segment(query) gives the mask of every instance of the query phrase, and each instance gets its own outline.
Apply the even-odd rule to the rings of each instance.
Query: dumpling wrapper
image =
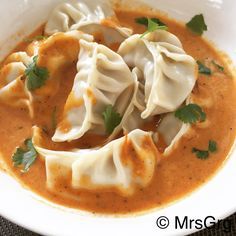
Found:
[[[170,154],[175,148],[178,144],[178,141],[185,135],[190,132],[191,128],[190,124],[186,124],[182,122],[182,121],[175,117],[174,113],[170,113],[166,114],[160,123],[157,129],[158,133],[161,134],[167,146],[167,148],[165,149],[163,154],[166,156]]]
[[[46,25],[45,29],[45,33],[49,35],[58,32],[65,32],[73,30],[79,30],[92,35],[96,38],[96,35],[101,35],[104,39],[106,45],[110,45],[114,43],[119,43],[132,34],[132,30],[121,26],[119,24],[114,11],[108,1],[98,0],[100,1],[89,0],[85,1],[72,1],[58,5],[54,10],[51,15]]]
[[[92,36],[76,30],[68,32],[64,33],[56,33],[45,40],[41,44],[38,51],[38,58],[37,65],[41,67],[47,68],[49,72],[49,78],[45,82],[45,83],[42,87],[35,90],[34,92],[34,96],[39,97],[45,97],[49,95],[51,96],[55,94],[58,90],[60,85],[60,80],[57,78],[60,76],[62,69],[66,67],[71,65],[78,60],[78,55],[80,51],[80,40],[82,39],[88,41],[94,41]]]
[[[95,190],[108,189],[112,191],[116,191],[125,196],[133,194],[135,191],[136,187],[144,187],[148,185],[152,179],[155,169],[156,164],[160,161],[160,156],[153,142],[150,132],[145,132],[141,130],[135,130],[123,137],[116,140],[112,141],[104,146],[96,149],[90,149],[66,151],[54,151],[45,149],[39,146],[41,137],[39,128],[34,127],[33,143],[38,153],[45,159],[47,180],[47,186],[51,191],[56,191],[56,185],[63,183],[74,189],[82,189]]]
[[[127,65],[119,55],[105,46],[100,44],[88,42],[81,40],[80,43],[80,52],[77,67],[78,72],[75,78],[72,90],[68,97],[64,108],[63,119],[58,125],[52,140],[56,142],[70,141],[80,138],[87,132],[91,132],[105,135],[106,134],[104,122],[102,114],[108,105],[112,105],[121,116],[123,116],[129,104],[134,88],[134,81],[131,73]],[[121,128],[119,125],[114,132],[117,133]]]
[[[148,34],[142,38],[140,34],[133,35],[124,41],[120,46],[118,52],[132,69],[137,68],[142,75],[137,76],[144,89],[143,94],[145,98],[145,109],[140,111],[142,119],[145,119],[151,116],[174,111],[182,104],[189,95],[194,87],[197,76],[197,68],[195,60],[190,56],[186,54],[182,47],[181,43],[177,37],[167,31],[161,30],[156,31]],[[143,103],[139,105],[143,107]]]
[[[131,99],[122,119],[120,126],[122,127],[123,131],[127,133],[142,126],[144,122],[148,122],[148,119],[145,120],[141,118],[140,113],[145,109],[145,105],[144,88],[143,84],[139,82],[139,79],[142,74],[140,70],[137,68],[132,69],[132,73],[134,81],[134,91]]]

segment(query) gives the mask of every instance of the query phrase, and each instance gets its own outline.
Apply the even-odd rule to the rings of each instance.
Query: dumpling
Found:
[[[77,62],[79,51],[79,42],[81,38],[89,41],[93,41],[93,37],[78,31],[73,31],[66,33],[59,33],[52,36],[47,39],[40,42],[34,42],[27,47],[25,52],[16,52],[7,57],[0,71],[0,101],[12,106],[28,106],[31,116],[33,116],[33,100],[41,97],[45,97],[48,95],[52,95],[56,92],[60,82],[57,78],[57,73],[60,73],[61,68],[74,62]],[[37,66],[47,68],[49,72],[49,79],[46,81],[44,86],[33,91],[29,91],[26,85],[25,71],[27,67],[32,63],[35,56],[38,56],[37,62]]]
[[[25,86],[24,80],[23,78],[25,70],[27,65],[31,63],[32,59],[26,52],[16,52],[7,57],[0,71],[0,100],[1,102],[11,106],[25,106],[29,109],[31,116],[33,112],[31,104],[32,102],[32,98],[30,93]]]
[[[153,142],[150,132],[145,132],[141,130],[134,130],[127,135],[111,142],[102,147],[95,149],[64,151],[54,151],[45,149],[40,146],[40,140],[41,136],[39,128],[34,128],[34,145],[37,151],[45,160],[46,166],[47,184],[48,188],[55,191],[57,184],[62,183],[68,184],[75,189],[86,189],[90,190],[107,189],[113,189],[110,191],[117,191],[124,195],[129,195],[133,193],[136,187],[144,187],[148,185],[152,179],[156,165],[160,160],[160,156]]]
[[[133,94],[134,82],[132,75],[127,65],[119,55],[103,45],[95,43],[87,42],[81,39],[80,44],[80,52],[77,67],[78,72],[75,78],[72,90],[68,97],[64,108],[64,112],[62,120],[59,124],[52,139],[56,142],[69,141],[77,139],[81,137],[88,131],[101,134],[105,134],[105,128],[102,114],[108,105],[112,105],[121,116],[123,116]]]
[[[42,42],[39,48],[38,53],[38,58],[37,65],[41,67],[47,68],[49,72],[49,77],[46,81],[44,86],[34,91],[34,96],[43,96],[52,95],[56,93],[59,87],[60,83],[58,79],[59,75],[60,75],[63,68],[77,62],[80,49],[80,40],[83,39],[87,41],[93,41],[93,37],[91,35],[85,34],[79,31],[75,30],[70,32],[62,33],[57,33],[51,36],[47,39]]]
[[[67,3],[63,3],[57,6],[52,13],[46,25],[45,29],[45,33],[49,35],[53,34],[57,32],[65,32],[73,30],[79,30],[89,34],[93,34],[95,38],[100,35],[104,38],[106,45],[109,45],[113,43],[120,42],[132,34],[132,30],[120,26],[113,10],[109,3],[101,0],[99,1],[90,0],[86,1],[71,1]]]
[[[137,34],[130,37],[123,42],[120,46],[118,52],[123,58],[130,68],[138,68],[142,74],[138,76],[139,82],[144,88],[143,94],[145,98],[145,108],[141,113],[141,117],[145,119],[151,116],[168,112],[175,111],[185,100],[189,95],[194,87],[197,76],[197,68],[195,60],[190,56],[186,54],[182,47],[181,43],[177,37],[167,31],[161,30],[156,31],[148,34],[142,38]]]

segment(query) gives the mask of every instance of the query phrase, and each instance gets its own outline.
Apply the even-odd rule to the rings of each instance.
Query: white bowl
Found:
[[[225,217],[236,211],[236,193],[235,184],[231,183],[236,179],[236,149],[220,171],[209,182],[193,193],[185,198],[165,208],[141,216],[120,218],[104,217],[95,217],[84,213],[67,210],[47,204],[41,201],[24,189],[14,180],[5,174],[0,172],[0,214],[12,221],[22,226],[31,230],[45,235],[66,236],[103,234],[103,236],[128,235],[184,235],[197,230],[193,227],[192,229],[175,229],[174,220],[177,215],[181,220],[185,215],[190,219],[203,219],[207,216],[213,216],[217,220]],[[205,36],[213,41],[219,48],[227,53],[235,63],[236,61],[236,47],[235,43],[236,35],[236,28],[234,24],[236,9],[236,0],[146,0],[145,2],[167,13],[172,17],[185,22],[198,13],[203,13],[209,28]],[[30,0],[1,0],[0,11],[1,20],[0,37],[0,59],[15,45],[16,41],[20,39],[39,25],[45,21],[50,11],[60,0],[42,0],[38,1]],[[165,216],[169,218],[170,224],[167,229],[159,229],[156,225],[156,219],[161,216]]]

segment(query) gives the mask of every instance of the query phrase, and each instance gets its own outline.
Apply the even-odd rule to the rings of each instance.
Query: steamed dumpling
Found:
[[[57,142],[68,141],[74,140],[79,138],[89,131],[101,134],[105,134],[105,128],[102,114],[108,105],[112,105],[121,116],[123,116],[132,96],[134,83],[132,75],[127,65],[119,55],[105,46],[95,43],[87,42],[81,39],[80,44],[80,52],[77,67],[78,72],[75,78],[72,90],[67,99],[64,109],[63,119],[59,124],[52,139]]]
[[[55,186],[60,183],[69,183],[73,189],[87,189],[91,190],[111,188],[119,192],[123,195],[128,195],[132,194],[137,186],[144,187],[149,184],[153,176],[156,164],[160,159],[160,155],[155,146],[151,137],[151,133],[140,130],[135,130],[121,138],[113,141],[98,149],[93,149],[66,151],[54,151],[45,149],[40,146],[40,136],[39,129],[35,127],[34,134],[34,145],[38,153],[45,158],[46,165],[47,183],[48,188],[52,190],[56,190]]]
[[[89,0],[87,1],[72,1],[58,5],[52,13],[46,25],[45,32],[46,34],[50,35],[57,32],[65,32],[73,30],[79,30],[92,35],[97,36],[102,35],[107,45],[118,42],[119,43],[132,34],[132,30],[120,26],[117,20],[114,12],[112,8],[109,3],[101,0],[99,1]]]
[[[137,34],[130,37],[121,44],[118,52],[123,58],[129,67],[138,69],[140,75],[138,76],[139,82],[143,88],[143,96],[145,97],[144,104],[139,104],[141,108],[144,105],[144,109],[141,109],[141,117],[145,119],[151,116],[168,112],[175,111],[185,100],[189,95],[194,87],[197,75],[197,69],[195,60],[190,56],[186,54],[182,47],[181,43],[177,37],[166,31],[162,30],[158,30],[148,34],[142,38]]]
[[[65,33],[58,33],[45,40],[38,42],[34,42],[27,47],[25,52],[16,52],[7,57],[0,71],[0,101],[12,106],[28,106],[31,116],[33,116],[33,104],[32,106],[33,99],[37,99],[49,95],[53,95],[57,90],[60,82],[57,78],[57,74],[62,70],[60,69],[77,61],[80,47],[79,46],[80,39],[92,41],[93,37],[78,31],[73,31]],[[46,68],[49,72],[49,77],[43,86],[33,91],[29,91],[26,85],[25,69],[33,62],[34,56],[38,56],[37,62],[37,66]]]
[[[5,61],[0,71],[0,100],[1,102],[11,106],[24,106],[28,107],[29,111],[32,116],[32,98],[30,93],[25,86],[24,77],[25,70],[27,65],[28,65],[32,62],[32,58],[25,52],[18,52],[10,55]]]

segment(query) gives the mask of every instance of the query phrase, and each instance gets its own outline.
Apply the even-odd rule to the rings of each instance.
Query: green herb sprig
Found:
[[[200,15],[196,15],[187,23],[186,24],[187,28],[191,30],[194,33],[201,36],[205,30],[206,32],[208,28],[205,22],[205,20],[203,14],[198,14]]]
[[[213,60],[211,61],[212,63],[219,71],[224,72],[224,67],[218,64]]]
[[[198,66],[198,70],[200,74],[208,75],[212,75],[212,73],[211,69],[206,66],[200,61],[198,60],[197,62]]]
[[[199,105],[195,104],[192,103],[179,108],[175,113],[175,117],[181,120],[182,122],[187,123],[193,124],[197,122],[202,122],[206,120],[206,115],[205,113]]]
[[[49,72],[47,68],[37,66],[38,55],[33,57],[33,62],[27,66],[26,71],[25,69],[26,82],[27,88],[31,91],[33,91],[43,86],[48,78],[49,76]]]
[[[111,134],[115,128],[119,125],[122,119],[121,115],[117,112],[116,112],[115,108],[111,105],[108,105],[103,113],[102,113],[107,134]]]
[[[208,146],[208,150],[203,150],[195,148],[192,148],[192,153],[195,153],[197,157],[198,158],[204,160],[208,158],[211,152],[212,153],[213,153],[217,151],[217,143],[213,140],[209,140]]]
[[[137,24],[140,24],[145,26],[148,27],[148,18],[146,17],[139,17],[141,18],[136,18],[135,21]],[[155,18],[150,18],[151,20],[152,21],[159,25],[160,26],[165,26],[167,25],[160,20],[161,19]]]
[[[32,140],[33,139],[26,139],[24,143],[25,147],[26,148],[20,148],[22,147],[17,148],[15,153],[13,154],[12,159],[14,166],[18,167],[19,166],[23,166],[22,172],[27,172],[35,161],[37,157],[37,153],[33,145]]]
[[[147,34],[153,32],[157,30],[168,30],[168,27],[162,22],[158,19],[156,18],[149,18],[143,17],[141,18],[137,18],[135,19],[136,23],[143,25],[147,27],[147,30],[140,36],[141,38],[145,36]]]

